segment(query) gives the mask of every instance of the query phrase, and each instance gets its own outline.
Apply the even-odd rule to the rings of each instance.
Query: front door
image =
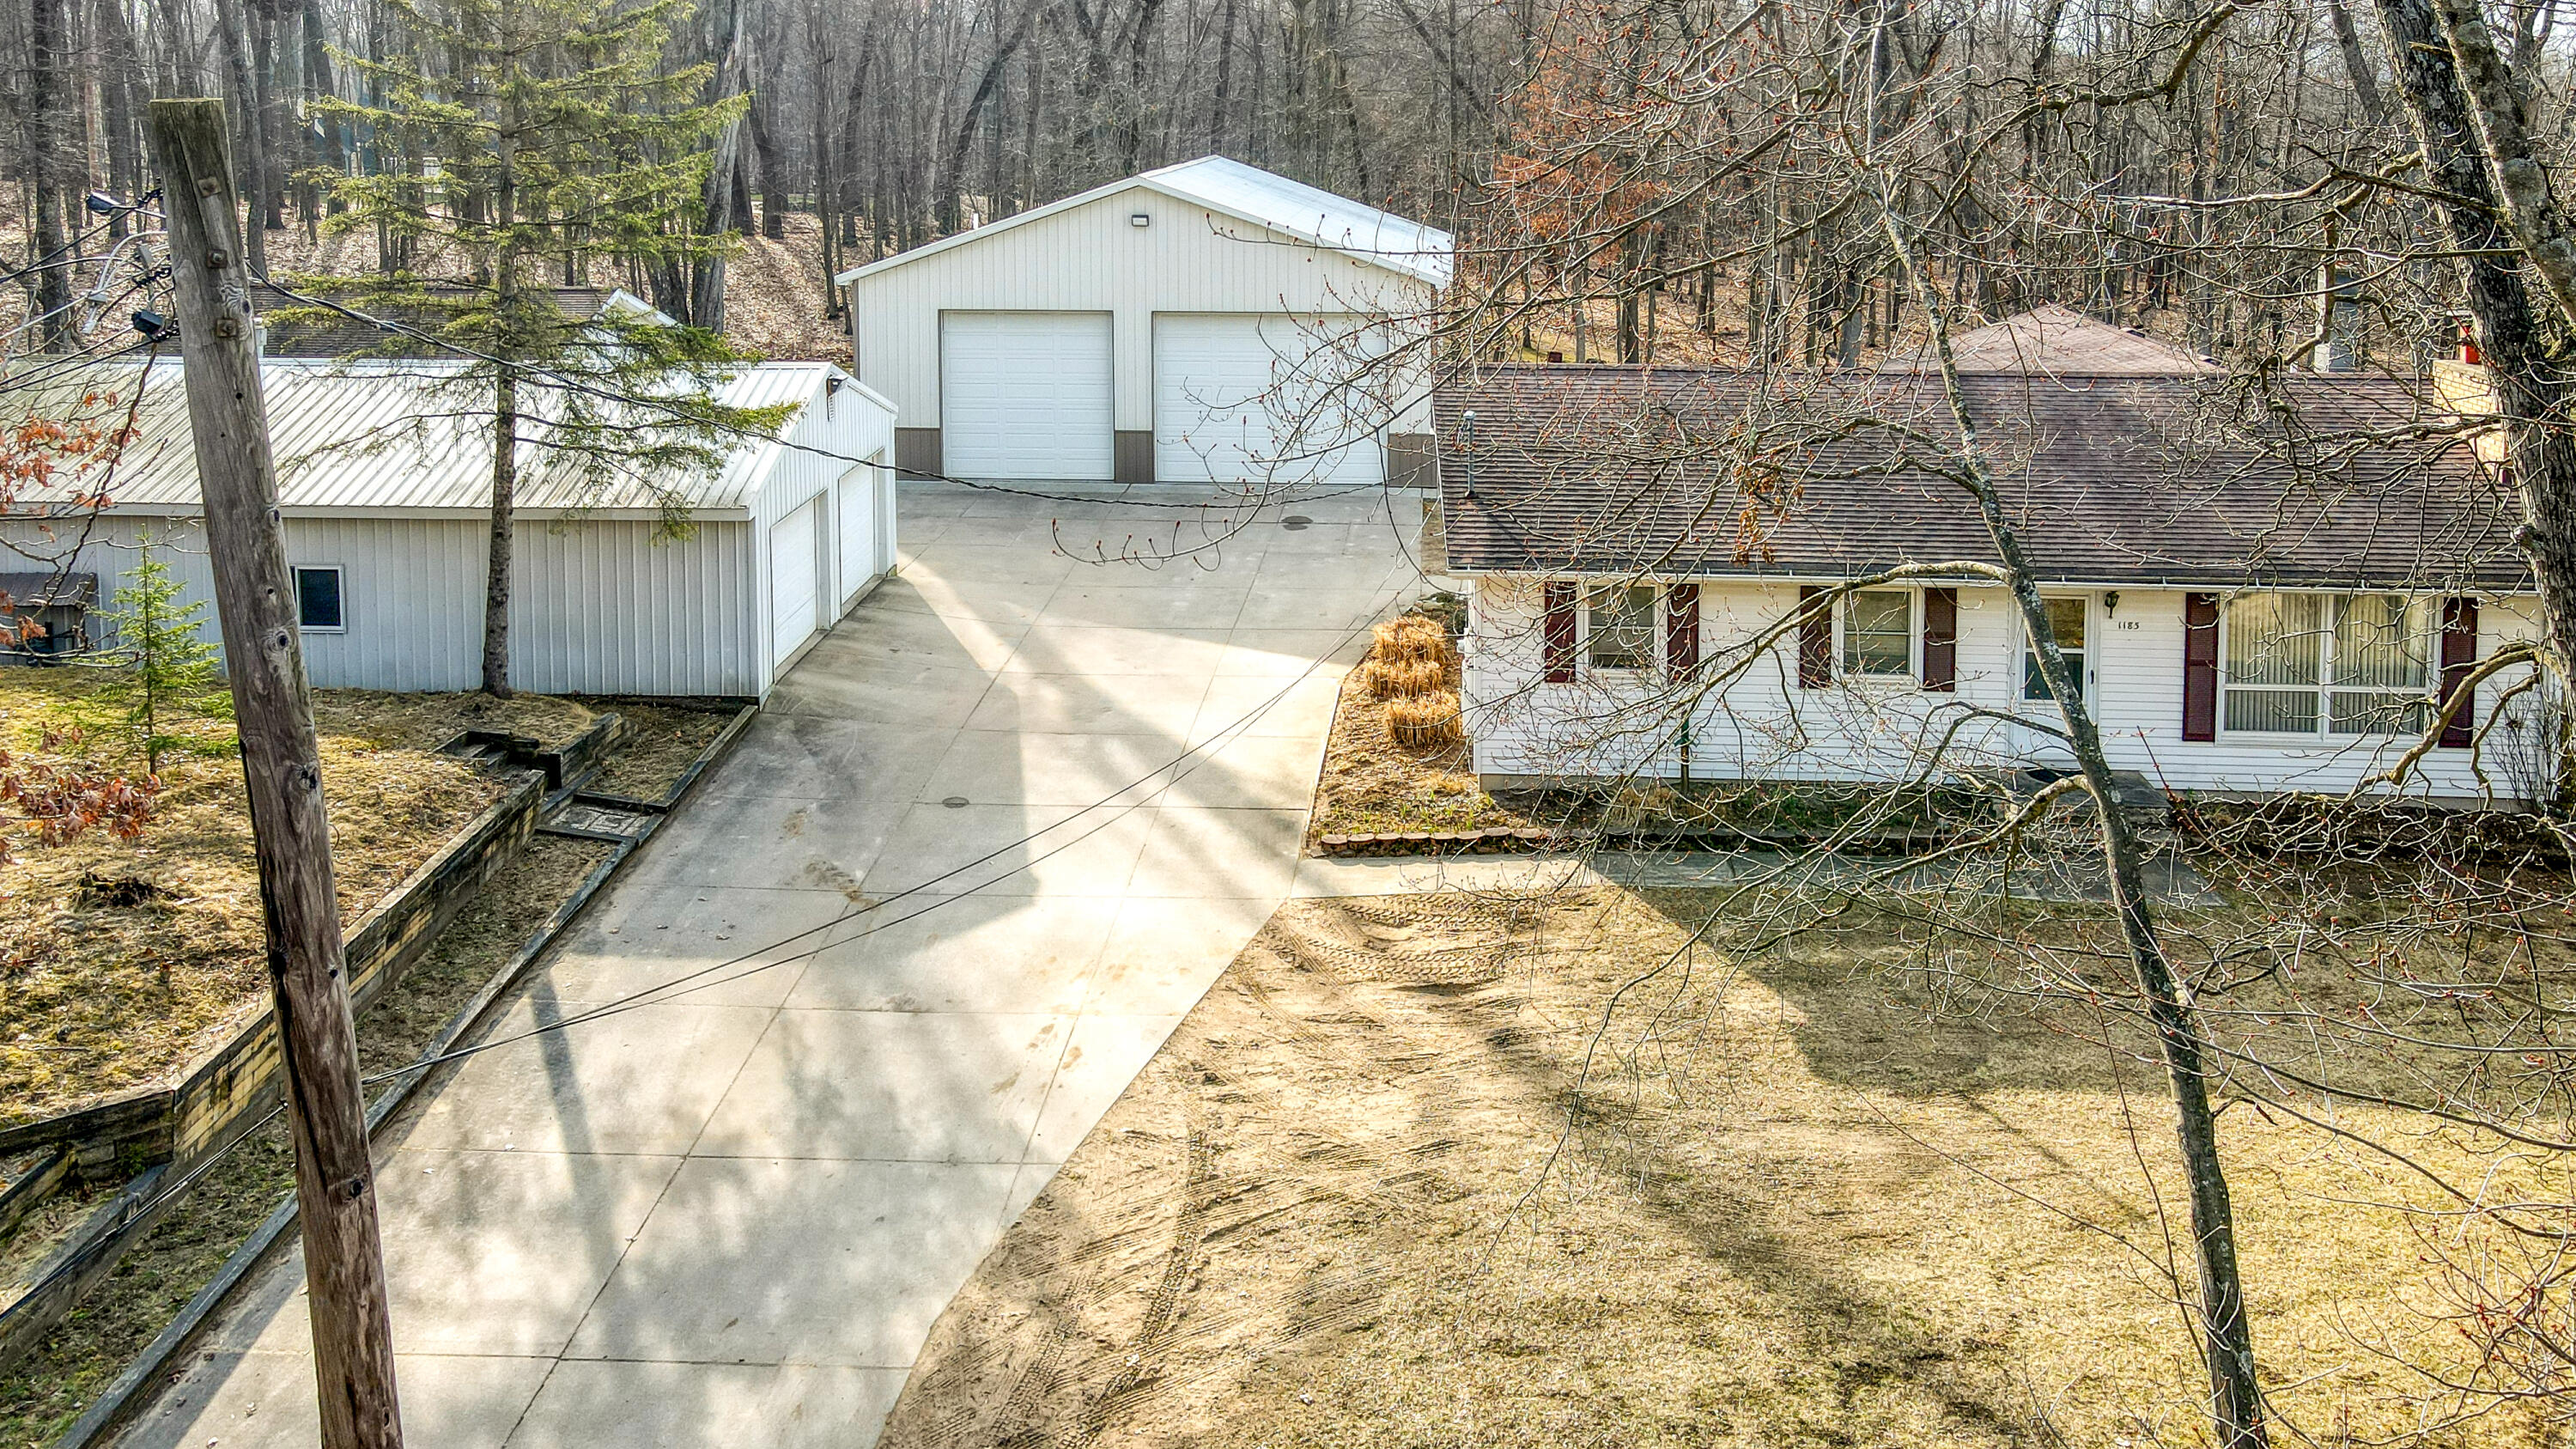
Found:
[[[2050,629],[2089,710],[2097,688],[2091,642],[2090,595],[2049,595],[2042,598]],[[2014,670],[2017,687],[2016,712],[2038,722],[2054,726],[2062,722],[2062,714],[2044,678],[2037,654],[2025,635]],[[2055,765],[2071,762],[2072,756],[2064,741],[2040,729],[2017,729],[2021,754],[2030,761]]]

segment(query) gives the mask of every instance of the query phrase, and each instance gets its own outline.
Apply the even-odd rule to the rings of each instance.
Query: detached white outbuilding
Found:
[[[893,407],[839,368],[820,363],[764,363],[734,372],[716,393],[728,405],[797,407],[775,436],[742,440],[712,471],[658,480],[583,475],[525,446],[514,545],[509,666],[514,687],[534,692],[761,698],[788,664],[894,565]],[[315,685],[411,691],[471,689],[479,685],[490,478],[488,433],[448,383],[454,369],[435,362],[271,361],[262,369],[289,562],[296,569],[305,659]],[[124,398],[142,388],[135,437],[109,484],[111,504],[70,568],[95,578],[95,598],[111,599],[149,547],[193,599],[213,599],[180,368],[165,361],[152,369],[100,368],[82,384]],[[677,533],[664,526],[667,500],[687,522]],[[0,528],[33,533],[34,523],[0,521]],[[93,613],[82,626],[100,643]]]
[[[1222,157],[1207,157],[1123,179],[845,273],[859,376],[898,406],[897,463],[911,472],[975,478],[1137,482],[1379,482],[1427,476],[1430,426],[1425,399],[1372,359],[1385,358],[1451,279],[1453,244],[1450,234]]]

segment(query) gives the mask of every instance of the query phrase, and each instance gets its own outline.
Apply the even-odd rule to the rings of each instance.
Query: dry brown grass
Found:
[[[1528,822],[1500,807],[1478,786],[1458,712],[1460,661],[1445,629],[1432,619],[1409,615],[1377,626],[1375,642],[1342,692],[1328,744],[1312,818],[1312,834],[1468,829]]]
[[[1942,1016],[1871,968],[1897,948],[1886,925],[1856,920],[1756,966],[1734,960],[1723,928],[1676,970],[1611,1002],[1619,986],[1681,950],[1710,897],[1601,890],[1540,901],[1451,896],[1291,903],[1239,958],[991,1255],[934,1329],[881,1441],[891,1449],[1077,1442],[1205,1446],[1911,1446],[2199,1444],[2200,1374],[2163,1272],[2179,1180],[2152,1071],[2041,1015]],[[2414,1241],[2400,1213],[2370,1206],[2418,1191],[2381,1163],[2289,1122],[2235,1110],[2222,1118],[2265,1377],[2280,1416],[2327,1442],[2369,1443],[2417,1430],[2421,1383],[2365,1344],[2452,1362],[2457,1342],[2412,1310]],[[2512,1412],[2415,1440],[2432,1446],[2549,1444],[2537,1413]]]
[[[1359,670],[1360,684],[1371,696],[1380,700],[1433,694],[1442,691],[1448,682],[1449,672],[1437,659],[1382,659],[1373,655],[1362,663]]]
[[[230,726],[206,720],[182,728],[191,746],[164,758],[164,788],[153,823],[139,842],[92,834],[59,849],[30,849],[0,888],[0,1120],[25,1120],[158,1079],[198,1055],[266,999],[256,875],[237,759],[223,749]],[[315,710],[341,912],[353,922],[425,861],[499,794],[497,781],[434,748],[468,726],[502,729],[560,743],[590,723],[592,711],[574,702],[537,696],[497,702],[474,695],[395,695],[330,690],[316,695]],[[39,757],[46,728],[85,720],[92,759],[139,770],[83,701],[97,678],[85,670],[0,668],[0,743]],[[139,905],[117,909],[86,902],[77,887],[83,874],[144,881],[152,894]]]
[[[1456,650],[1446,631],[1436,620],[1417,615],[1407,615],[1375,626],[1370,658],[1384,663],[1427,662],[1447,668],[1457,664]]]
[[[1391,698],[1384,705],[1388,732],[1396,743],[1410,750],[1423,751],[1461,744],[1466,740],[1461,721],[1459,696],[1444,689],[1438,693]]]
[[[0,1447],[30,1449],[49,1444],[177,1313],[292,1187],[292,1157],[282,1122],[271,1122],[217,1162],[70,1317],[0,1377]],[[370,1074],[417,1060],[440,1027],[496,972],[610,851],[604,843],[538,836],[507,874],[466,906],[402,980],[374,1002],[357,1024],[362,1069]],[[9,1245],[40,1251],[52,1244],[23,1227]],[[66,1196],[66,1204],[85,1205],[95,1194]]]

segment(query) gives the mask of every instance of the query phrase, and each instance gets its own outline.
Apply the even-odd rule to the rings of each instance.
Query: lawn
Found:
[[[935,1327],[882,1441],[892,1449],[1072,1441],[1217,1446],[2200,1444],[2201,1377],[2172,1282],[2179,1181],[2158,1074],[2139,1043],[2084,1011],[1929,996],[1941,983],[1887,968],[1923,957],[1914,925],[1866,910],[1828,920],[1781,951],[1741,955],[1755,912],[1712,893],[1593,890],[1539,898],[1497,894],[1290,902],[1245,951],[1007,1236]],[[2461,1344],[2418,1274],[2421,1189],[2382,1159],[2242,1104],[2222,1116],[2263,1373],[2280,1417],[2323,1442],[2558,1443],[2530,1408],[2451,1428],[2406,1359],[2455,1367]],[[2343,1126],[2404,1132],[2422,1161],[2461,1167],[2474,1147],[2377,1112],[2345,1111]],[[2080,909],[2029,911],[2074,930],[2090,929]]]
[[[268,1001],[252,845],[229,723],[199,718],[176,728],[183,745],[162,759],[163,790],[147,833],[130,843],[96,831],[58,849],[25,844],[0,886],[0,1121],[21,1121],[161,1079],[191,1060]],[[359,691],[320,691],[314,706],[342,916],[351,923],[386,896],[501,793],[497,778],[435,750],[464,727],[501,729],[560,744],[590,725],[595,710],[572,700],[529,695],[498,702],[476,694],[396,695]],[[79,729],[79,745],[57,741],[56,752],[81,751],[97,763],[141,772],[110,716],[89,700],[99,677],[89,670],[0,668],[0,749],[43,760],[47,733]],[[660,793],[659,755],[694,750],[722,721],[720,716],[624,708],[650,761],[621,773],[619,788]]]

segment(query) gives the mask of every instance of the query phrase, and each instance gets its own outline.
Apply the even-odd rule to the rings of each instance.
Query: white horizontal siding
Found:
[[[1812,690],[1796,688],[1795,637],[1784,638],[1691,710],[1691,770],[1698,777],[1868,781],[1899,778],[1918,770],[1930,744],[1946,739],[1952,765],[2064,762],[2064,750],[2038,731],[1990,722],[1961,722],[1964,710],[1977,707],[2054,720],[2053,706],[2025,706],[2016,698],[2021,649],[2017,614],[1999,589],[1960,588],[1957,690],[1935,694],[1896,680]],[[2395,762],[2412,740],[2386,737],[2304,741],[2226,735],[2209,742],[2185,741],[2181,729],[2183,590],[2123,589],[2106,619],[2100,592],[2093,593],[2091,684],[2110,762],[2176,791],[2344,791]],[[1573,684],[1545,684],[1540,665],[1540,589],[1535,579],[1490,577],[1478,581],[1464,680],[1478,771],[1489,775],[1679,775],[1679,715],[1638,706],[1661,685],[1589,672]],[[1739,661],[1745,642],[1795,610],[1795,585],[1727,582],[1702,586],[1702,656],[1713,673]],[[2427,756],[2413,790],[2440,799],[2481,794],[2471,750],[2437,749]],[[2534,636],[2533,600],[2482,600],[2479,655]],[[2476,707],[2483,721],[2511,675],[2482,686]]]

